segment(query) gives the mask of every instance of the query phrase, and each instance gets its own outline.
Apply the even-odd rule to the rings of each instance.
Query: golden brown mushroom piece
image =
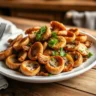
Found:
[[[12,46],[11,48],[10,46],[9,48],[5,50],[0,52],[0,60],[3,60],[12,54],[13,50]]]
[[[88,48],[90,48],[92,44],[92,42],[87,40],[88,41],[84,42],[85,46]]]
[[[19,53],[18,61],[22,62],[26,59],[27,55],[27,54],[28,53],[23,51]]]
[[[80,42],[79,41],[75,41],[71,43],[67,43],[65,47],[64,48],[65,50],[71,52],[69,51],[74,51],[76,47],[77,46],[78,46]]]
[[[18,63],[20,62],[16,59],[16,55],[12,54],[13,55],[8,56],[6,60],[6,65],[11,69],[18,69],[20,67],[21,63]]]
[[[62,36],[57,36],[57,38],[50,38],[50,39],[48,43],[49,47],[53,48],[51,49],[57,49],[55,50],[62,48],[66,46],[66,39]],[[52,44],[55,43],[54,40],[55,42],[56,40],[56,44]],[[53,40],[52,41],[52,39],[53,39]]]
[[[88,49],[83,43],[79,43],[75,48],[75,51],[76,49],[79,53],[80,51],[80,54],[84,55],[82,56],[87,56],[89,52],[88,53]]]
[[[46,64],[45,67],[48,72],[52,74],[58,74],[62,72],[64,68],[65,64],[65,62],[61,56],[52,56],[49,61],[50,62]]]
[[[42,39],[43,41],[49,39],[47,38],[51,37],[51,31],[50,27],[46,26],[46,32],[42,35]]]
[[[25,31],[25,34],[31,34],[35,32],[39,31],[40,27],[38,26],[39,27],[34,27],[30,28]]]
[[[43,53],[43,46],[40,42],[36,42],[32,45],[31,46],[28,52],[28,57],[32,60],[37,60],[37,55],[40,53],[44,54]]]
[[[43,54],[49,56],[53,55],[52,54],[52,50],[48,49],[46,49]]]
[[[30,47],[26,45],[24,47],[23,45],[21,49],[24,51],[29,51],[29,49]]]
[[[76,40],[81,41],[79,42],[83,42],[82,43],[87,41],[87,36],[83,34],[78,34],[80,35],[76,36]]]
[[[67,31],[73,32],[75,35],[79,35],[79,33],[80,33],[78,28],[71,28]]]
[[[14,43],[13,48],[18,51],[18,50],[22,49],[22,46],[24,46],[28,44],[30,40],[28,39],[30,38],[26,37],[22,39],[17,42]]]
[[[31,41],[35,39],[36,35],[38,32],[40,28],[41,27],[35,27],[31,28],[28,28],[30,29],[26,30],[25,34],[28,34],[28,36],[31,40]]]
[[[61,23],[57,21],[51,21],[50,24],[52,28],[53,31],[57,33],[57,35],[67,35],[66,27]]]
[[[48,43],[46,42],[45,43],[44,41],[43,46],[44,51],[47,47]]]
[[[25,60],[27,61],[24,61],[20,67],[20,71],[25,75],[30,76],[35,76],[40,70],[40,66],[38,62],[29,60]]]
[[[83,63],[83,59],[82,55],[78,52],[74,51],[75,52],[71,52],[70,54],[72,57],[74,61],[74,67],[77,67]]]
[[[38,61],[42,64],[47,64],[49,62],[50,58],[50,56],[47,56],[41,53],[39,53],[37,59],[38,57]]]
[[[67,53],[66,56],[62,57],[64,59],[65,63],[64,69],[63,70],[64,72],[71,71],[72,70],[74,65],[74,61],[71,55]]]
[[[76,35],[72,32],[68,31],[67,36],[64,36],[66,40],[67,43],[73,42],[76,38]]]
[[[11,43],[9,39],[10,45],[11,46],[15,45],[13,44],[15,43],[22,39],[23,37],[23,35],[22,34],[18,35]]]

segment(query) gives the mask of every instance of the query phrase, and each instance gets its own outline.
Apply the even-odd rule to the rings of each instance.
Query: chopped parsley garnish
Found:
[[[90,52],[89,51],[88,58],[89,58],[94,55]]]
[[[39,31],[40,32],[37,32],[36,36],[36,40],[40,40],[42,36],[46,31],[47,27],[46,26],[42,26]]]
[[[57,36],[56,32],[52,32],[52,37],[57,38]]]
[[[58,54],[58,52],[56,51],[52,51],[52,55],[54,56],[57,56]]]
[[[63,56],[61,57],[66,56],[66,54],[63,49],[64,48],[60,48],[60,56]]]
[[[48,43],[49,46],[52,47],[58,43],[58,39],[56,38],[51,38]]]

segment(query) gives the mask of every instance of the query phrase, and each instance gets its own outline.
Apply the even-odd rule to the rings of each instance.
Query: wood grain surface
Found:
[[[0,91],[0,96],[96,96],[96,67],[94,67],[94,68],[74,78],[68,80],[55,83],[38,84],[28,83],[21,82],[6,78],[7,79],[9,83],[9,87],[7,89],[3,90]],[[48,26],[48,22],[44,22],[32,20],[23,19],[19,18],[10,17],[0,16],[1,17],[11,21],[12,22],[17,25],[17,27],[22,29],[25,30],[27,29],[25,28],[36,26],[43,25],[47,24]],[[88,29],[80,28],[81,29],[93,35],[94,36],[96,36],[96,31],[93,31]]]
[[[31,9],[47,10],[60,11],[64,11],[73,10],[84,11],[88,10],[86,11],[90,10],[88,11],[96,11],[96,4],[95,0],[0,0],[0,6],[6,8],[16,8]]]

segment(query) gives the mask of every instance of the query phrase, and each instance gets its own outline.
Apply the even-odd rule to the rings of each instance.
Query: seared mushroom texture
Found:
[[[87,48],[83,43],[79,43],[78,46],[75,47],[75,51],[76,50],[82,54],[84,56],[88,55],[88,53],[89,53]]]
[[[0,52],[0,60],[4,60],[5,59],[12,54],[13,50],[12,46],[11,48],[10,46],[9,48],[5,50]]]
[[[17,42],[14,43],[13,47],[15,50],[19,50],[23,48],[21,47],[24,46],[28,44],[29,43],[29,39],[30,38],[26,37],[22,39]]]
[[[66,56],[63,57],[64,61],[65,61],[65,65],[63,70],[64,72],[72,70],[74,66],[74,61],[71,55],[67,53]]]
[[[62,72],[64,68],[65,64],[65,62],[61,56],[52,56],[49,61],[45,66],[48,72],[52,74],[58,74]]]
[[[51,47],[53,49],[59,49],[66,46],[66,39],[62,36],[57,36],[57,38],[50,38],[50,40],[48,42],[49,47]]]
[[[72,52],[70,53],[74,61],[74,67],[77,67],[83,63],[83,59],[82,55],[78,52],[74,51],[76,52]]]
[[[75,33],[68,31],[67,36],[64,36],[66,40],[67,43],[73,42],[76,38],[76,37]]]
[[[28,57],[32,60],[37,60],[37,57],[39,53],[43,53],[43,45],[39,42],[35,42],[30,48],[28,52]]]
[[[42,64],[47,64],[49,62],[50,58],[50,56],[42,55],[44,54],[40,53],[38,55],[38,61]]]
[[[29,60],[25,60],[27,61],[24,61],[20,67],[20,71],[25,75],[30,76],[35,76],[40,70],[40,66],[38,62]]]
[[[20,67],[21,63],[16,59],[16,55],[12,54],[13,55],[8,56],[6,60],[6,65],[11,69],[18,69]]]
[[[76,35],[79,35],[80,32],[78,28],[71,28],[67,31],[72,32]]]
[[[15,43],[22,39],[23,37],[23,35],[22,34],[18,35],[11,43],[10,41],[10,46],[13,46],[14,44]]]
[[[81,42],[82,42],[82,43],[87,41],[87,36],[82,34],[80,34],[76,37],[76,41],[77,40]]]

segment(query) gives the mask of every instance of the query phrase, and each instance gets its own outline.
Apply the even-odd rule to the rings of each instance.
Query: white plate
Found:
[[[25,82],[38,83],[42,83],[55,82],[63,80],[69,79],[76,76],[81,74],[87,71],[96,65],[96,38],[87,33],[81,32],[82,33],[87,35],[89,40],[91,40],[93,43],[92,47],[89,49],[93,55],[91,58],[90,58],[85,62],[78,67],[73,69],[72,71],[68,72],[64,72],[57,75],[47,76],[48,77],[44,76],[46,77],[42,76],[35,76],[31,77],[25,76],[20,73],[10,69],[8,69],[4,63],[0,61],[0,74],[1,74],[9,78],[10,78],[21,81]]]

